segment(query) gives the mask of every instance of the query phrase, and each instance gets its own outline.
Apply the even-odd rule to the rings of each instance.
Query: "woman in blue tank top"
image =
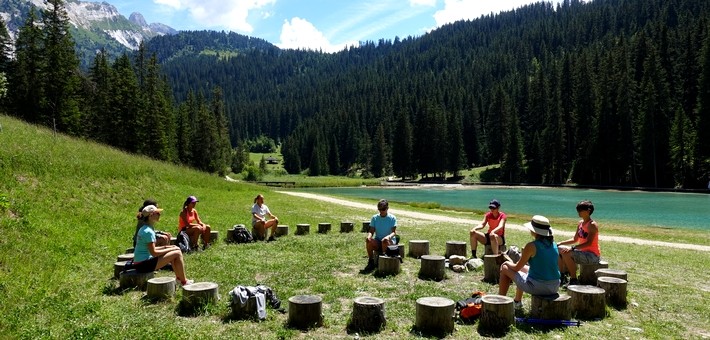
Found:
[[[536,214],[529,223],[523,225],[528,228],[535,239],[524,247],[520,260],[516,263],[509,261],[504,262],[501,266],[499,286],[499,295],[506,295],[511,282],[515,282],[516,292],[514,299],[515,309],[522,309],[522,300],[523,291],[533,295],[550,295],[557,294],[560,283],[560,274],[557,263],[559,254],[548,218]]]

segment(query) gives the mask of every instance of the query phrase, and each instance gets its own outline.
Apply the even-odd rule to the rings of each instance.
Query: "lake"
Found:
[[[568,188],[475,186],[420,186],[416,187],[390,187],[324,188],[310,189],[306,191],[344,197],[373,198],[373,211],[376,210],[374,201],[383,198],[393,201],[406,202],[435,202],[447,207],[468,209],[487,210],[488,201],[495,198],[501,202],[501,211],[518,215],[544,215],[551,219],[557,218],[578,218],[575,207],[578,202],[585,199],[591,200],[595,206],[593,217],[603,224],[605,220],[630,225],[669,228],[683,228],[710,231],[710,195],[701,193],[684,193],[604,190]]]

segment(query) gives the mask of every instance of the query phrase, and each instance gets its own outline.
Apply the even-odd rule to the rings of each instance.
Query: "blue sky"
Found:
[[[140,12],[149,23],[159,22],[180,30],[224,30],[264,39],[282,48],[298,48],[335,52],[351,45],[357,46],[360,41],[401,38],[409,36],[419,36],[442,25],[464,19],[474,19],[482,15],[514,9],[536,1],[530,0],[91,0],[105,1],[117,7],[120,13],[127,17],[133,12]],[[558,3],[562,0],[545,0],[549,2]]]

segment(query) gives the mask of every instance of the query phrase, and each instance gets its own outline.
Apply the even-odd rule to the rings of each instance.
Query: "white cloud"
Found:
[[[333,45],[312,23],[304,19],[293,17],[290,22],[286,20],[283,25],[280,37],[281,42],[277,46],[284,49],[298,49],[321,50],[324,52],[337,52],[351,45],[357,45],[357,43],[350,42],[337,45]]]
[[[229,30],[245,33],[251,33],[253,29],[252,25],[248,22],[249,12],[274,4],[277,0],[231,0],[227,1],[221,0],[153,0],[156,4],[169,7],[171,10],[180,11],[186,10],[197,25],[207,28],[214,27],[223,27]]]

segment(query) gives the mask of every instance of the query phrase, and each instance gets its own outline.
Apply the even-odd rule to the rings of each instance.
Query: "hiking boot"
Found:
[[[523,309],[523,305],[521,301],[514,301],[514,309],[517,310],[521,310]]]
[[[473,259],[477,258],[476,251],[472,251],[471,259]]]
[[[271,236],[265,241],[270,242],[271,242],[276,240],[274,236],[273,235]]]
[[[208,247],[209,249],[211,245],[209,244],[204,244],[202,250],[204,251],[208,249]]]
[[[561,274],[560,279],[560,285],[564,286],[564,285],[568,284],[569,280],[569,279],[568,275],[564,274]]]
[[[375,264],[373,259],[368,259],[368,263],[366,267],[360,272],[363,273],[369,273],[375,270],[376,268]]]

